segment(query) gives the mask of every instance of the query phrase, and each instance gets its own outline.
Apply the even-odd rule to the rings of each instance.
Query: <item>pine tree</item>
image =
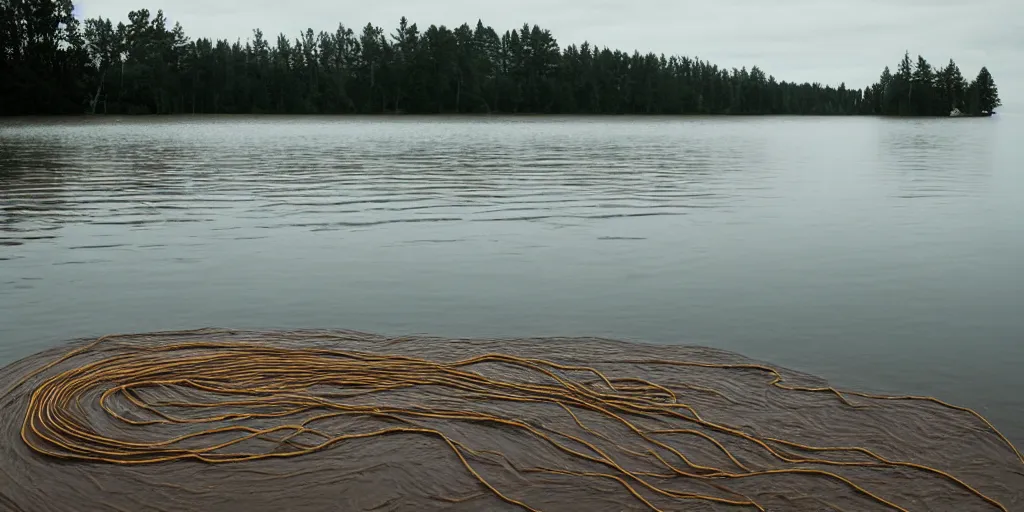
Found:
[[[0,1],[0,114],[57,114],[81,112],[85,109],[87,93],[83,82],[96,70],[89,62],[89,58],[71,0],[28,0],[8,1]]]
[[[898,66],[894,81],[896,93],[895,97],[897,104],[896,113],[900,115],[913,115],[912,106],[914,90],[913,91],[912,68],[909,52],[905,52],[903,59]]]
[[[944,69],[942,76],[942,81],[944,108],[951,110],[953,109],[966,110],[966,105],[965,101],[966,95],[967,84],[960,70],[951,58],[948,64]]]
[[[912,115],[935,115],[936,111],[935,98],[935,74],[930,64],[923,57],[918,56],[912,78],[912,87],[915,93],[912,100],[911,111]]]
[[[975,87],[977,91],[978,101],[978,106],[982,112],[992,112],[1001,105],[996,85],[992,76],[986,67],[982,67],[975,81]]]
[[[865,107],[860,111],[902,116],[913,115],[947,116],[953,108],[973,114],[992,110],[1001,104],[990,73],[985,67],[975,80],[967,84],[955,62],[951,59],[946,67],[935,72],[923,57],[919,57],[916,65],[912,71],[909,53],[905,54],[894,75],[887,66],[877,83],[864,90],[865,101],[877,102],[878,108]]]
[[[275,42],[256,29],[248,41],[189,39],[180,25],[169,27],[162,11],[132,10],[123,24],[100,18],[86,20],[80,33],[69,0],[0,0],[0,114],[57,113],[392,113],[747,114],[804,114],[947,115],[953,107],[972,112],[996,109],[1000,103],[994,80],[985,68],[969,87],[954,62],[936,70],[921,56],[913,63],[907,51],[893,72],[886,66],[878,82],[862,90],[777,79],[756,66],[725,69],[698,58],[614,50],[588,42],[561,48],[553,34],[537,25],[527,25],[501,34],[481,21],[451,30],[441,25],[422,30],[403,17],[390,35],[370,23],[355,33],[341,23],[333,33],[305,30],[293,37],[278,35]]]

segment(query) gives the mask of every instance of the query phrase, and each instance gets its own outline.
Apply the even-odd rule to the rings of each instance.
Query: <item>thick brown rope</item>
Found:
[[[472,459],[491,455],[517,466],[498,452],[471,448],[420,421],[439,420],[502,426],[518,430],[602,471],[575,471],[563,468],[527,467],[518,471],[614,480],[649,509],[659,510],[644,494],[675,500],[697,500],[764,510],[757,502],[724,486],[730,480],[777,475],[802,475],[836,481],[879,505],[903,512],[905,508],[841,474],[806,466],[905,468],[943,478],[998,510],[1007,511],[1005,506],[950,473],[924,465],[888,459],[865,448],[811,446],[775,438],[760,438],[735,427],[708,421],[667,387],[640,378],[611,378],[596,369],[504,354],[489,354],[452,362],[319,348],[283,348],[247,341],[188,341],[145,346],[127,346],[113,355],[59,372],[39,384],[31,394],[21,431],[22,440],[36,452],[57,458],[128,465],[190,460],[220,464],[309,454],[349,440],[401,434],[425,435],[437,438],[451,450],[469,474],[496,497],[530,511],[537,510],[496,487],[475,468]],[[584,438],[514,418],[479,411],[355,404],[348,398],[419,386],[440,386],[456,397],[472,400],[557,404],[582,430],[625,453],[648,460],[667,471],[663,474],[630,470],[609,451]],[[851,395],[873,400],[923,400],[973,415],[1003,440],[1024,464],[1022,454],[980,414],[930,397],[893,397],[787,385],[778,371],[764,365],[647,360],[615,362],[761,371],[773,376],[770,385],[790,392],[829,393],[848,406],[859,407],[845,397]],[[85,397],[97,397],[97,403],[111,418],[137,428],[155,425],[191,426],[188,434],[149,442],[131,441],[97,432],[82,415]],[[663,439],[676,435],[700,437],[711,444],[729,460],[725,469],[698,464]],[[401,425],[365,432],[330,433],[319,430],[316,425],[341,416],[373,417]],[[708,431],[752,443],[781,466],[756,469],[738,458]],[[584,422],[578,411],[591,411],[631,432],[634,441],[647,447],[642,451],[630,449]],[[688,478],[732,495],[726,497],[672,490],[655,482],[667,478]],[[468,368],[481,363],[498,364],[531,376],[529,382],[485,376]],[[170,388],[207,397],[201,400],[147,401],[145,388]],[[117,336],[108,336],[83,346],[23,377],[8,392],[38,375]],[[791,455],[781,446],[820,454],[841,452],[869,457],[870,463]],[[692,427],[650,430],[636,423],[640,416]],[[110,405],[115,396],[128,401],[145,414],[128,417]],[[248,453],[242,447],[255,440],[273,441],[275,449]],[[246,420],[278,419],[283,423],[262,429],[245,425]],[[578,372],[590,375],[590,380],[569,378]],[[229,426],[212,426],[233,419]]]

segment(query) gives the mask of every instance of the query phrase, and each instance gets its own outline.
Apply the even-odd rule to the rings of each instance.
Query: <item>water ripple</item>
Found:
[[[1023,401],[1004,392],[1021,388],[1021,229],[1020,125],[1002,114],[998,120],[889,120],[869,118],[614,118],[584,119],[514,118],[205,117],[0,120],[0,360],[37,351],[45,340],[183,325],[342,326],[394,332],[431,331],[437,334],[615,334],[652,340],[737,343],[752,355],[857,379],[857,384],[935,394],[980,407],[1024,440]],[[45,276],[45,281],[20,281],[24,275]]]
[[[571,130],[537,138],[536,127],[505,122],[488,126],[493,132],[482,138],[472,123],[453,123],[450,130],[423,130],[415,124],[313,123],[304,137],[277,136],[260,123],[239,122],[226,131],[223,122],[190,122],[188,133],[171,124],[101,123],[91,126],[68,123],[38,128],[29,125],[4,133],[6,171],[0,175],[2,230],[10,233],[0,244],[13,244],[37,237],[40,230],[78,223],[102,227],[156,228],[171,223],[212,223],[226,217],[253,223],[257,229],[300,229],[316,231],[371,228],[396,224],[470,222],[529,222],[563,218],[590,222],[635,217],[685,215],[689,210],[727,206],[736,193],[724,174],[711,173],[708,169],[733,167],[740,157],[761,151],[760,141],[740,138],[712,150],[704,134],[695,132],[682,139],[674,136],[603,138],[600,144]],[[29,222],[35,227],[24,233],[17,232]],[[115,248],[101,244],[74,248]]]
[[[0,186],[0,246],[10,246],[53,237],[42,233],[75,223],[105,228],[157,229],[180,223],[211,224],[210,229],[293,229],[317,231],[371,228],[413,223],[434,224],[460,222],[530,222],[566,219],[589,223],[632,218],[682,216],[705,210],[729,211],[738,204],[777,201],[787,198],[784,166],[817,166],[812,151],[794,151],[788,140],[773,131],[761,129],[757,123],[641,123],[635,122],[575,123],[451,121],[438,130],[432,121],[381,123],[364,121],[306,120],[281,124],[282,130],[267,130],[267,121],[256,117],[227,121],[210,118],[184,123],[89,123],[20,124],[2,132]],[[896,184],[889,196],[907,201],[934,200],[970,194],[978,179],[958,170],[977,160],[968,137],[910,126],[906,130],[897,125],[882,143],[883,180]],[[219,225],[224,218],[235,220],[231,226]]]

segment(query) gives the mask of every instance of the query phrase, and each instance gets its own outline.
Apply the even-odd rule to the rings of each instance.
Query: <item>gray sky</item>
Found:
[[[132,8],[163,9],[170,22],[180,22],[189,36],[246,40],[255,28],[261,28],[272,41],[280,31],[293,38],[307,28],[332,31],[340,21],[357,31],[369,21],[391,33],[403,14],[424,29],[431,24],[455,26],[481,19],[500,33],[528,22],[551,30],[561,46],[586,41],[621,50],[697,56],[728,68],[757,65],[780,80],[813,81],[859,88],[876,81],[885,64],[894,68],[906,48],[915,58],[919,52],[934,65],[943,65],[953,57],[968,80],[985,64],[994,75],[1004,104],[1024,105],[1024,69],[1019,64],[1024,56],[1024,3],[1020,0],[634,0],[516,0],[494,3],[477,0],[215,0],[76,0],[78,17],[107,17],[123,22]]]

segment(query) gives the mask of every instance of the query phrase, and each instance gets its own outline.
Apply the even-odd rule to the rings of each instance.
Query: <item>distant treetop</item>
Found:
[[[527,25],[500,34],[481,22],[452,29],[433,25],[422,31],[403,17],[391,34],[370,24],[356,32],[342,24],[332,33],[307,30],[294,40],[280,34],[272,44],[258,29],[247,42],[188,38],[179,23],[169,29],[163,12],[131,11],[126,22],[115,25],[108,19],[87,19],[82,28],[73,16],[71,0],[0,1],[0,114],[98,113],[137,114],[218,113],[536,113],[569,114],[689,114],[948,115],[953,108],[972,113],[995,110],[1000,104],[996,85],[986,67],[968,84],[954,62],[936,69],[920,56],[914,63],[907,52],[894,74],[886,67],[877,83],[862,90],[777,80],[757,67],[728,70],[698,59],[613,50],[588,43],[561,48],[549,30]]]

